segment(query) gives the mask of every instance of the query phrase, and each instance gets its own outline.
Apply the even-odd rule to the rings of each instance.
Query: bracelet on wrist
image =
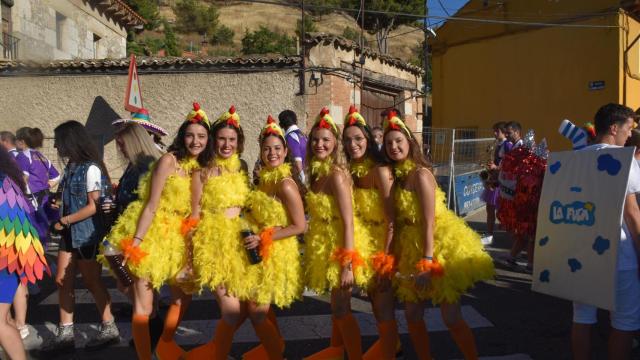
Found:
[[[132,238],[135,240],[139,240],[141,243],[143,240],[143,239],[139,237],[135,236]]]
[[[421,258],[428,260],[433,261],[433,256],[426,256],[426,255]]]

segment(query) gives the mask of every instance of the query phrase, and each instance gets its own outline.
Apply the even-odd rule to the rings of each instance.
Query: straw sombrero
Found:
[[[148,110],[143,108],[139,111],[131,114],[131,119],[119,119],[112,122],[112,125],[115,126],[123,125],[131,122],[138,123],[148,131],[161,136],[165,136],[169,133],[161,127],[157,125],[152,123]]]

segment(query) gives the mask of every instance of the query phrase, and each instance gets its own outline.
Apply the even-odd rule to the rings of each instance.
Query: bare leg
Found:
[[[0,345],[11,360],[22,360],[26,359],[26,355],[21,338],[16,328],[11,325],[7,322],[9,311],[12,304],[4,303],[0,303]]]
[[[222,316],[217,325],[215,332],[215,359],[226,359],[231,349],[234,333],[241,323],[239,322],[245,318],[245,310],[240,302],[237,298],[228,295],[225,288],[221,286],[216,289],[215,293],[220,307]]]
[[[631,355],[632,341],[634,332],[630,331],[624,331],[612,328],[611,334],[610,334],[608,347],[610,360],[629,360]]]
[[[377,286],[369,295],[372,301],[373,312],[378,324],[379,338],[368,350],[363,356],[364,360],[383,359],[392,359],[395,357],[396,347],[399,340],[397,326],[394,315],[394,298],[393,291],[387,287]]]
[[[424,319],[424,311],[425,307],[423,302],[415,303],[405,302],[405,318],[406,318],[410,336],[414,349],[419,360],[431,360],[429,339]]]
[[[58,265],[55,280],[59,290],[58,294],[60,310],[60,323],[63,324],[73,324],[73,317],[75,301],[74,284],[76,266],[76,262],[71,252],[59,251],[58,254]]]
[[[487,232],[490,236],[494,234],[495,221],[496,217],[495,213],[496,209],[495,206],[486,204],[487,222]]]
[[[28,290],[26,285],[19,284],[18,288],[14,297],[13,303],[14,315],[15,324],[16,328],[20,329],[26,325],[26,319],[28,307]]]
[[[338,325],[349,359],[357,360],[362,358],[362,351],[360,330],[357,322],[351,313],[350,303],[351,295],[351,289],[343,289],[333,288],[331,294],[331,298],[332,312]]]
[[[461,310],[459,303],[450,304],[442,303],[440,306],[442,317],[450,332],[454,340],[463,354],[464,358],[467,360],[477,360],[478,358],[477,350],[473,334],[465,321],[462,317]]]
[[[591,351],[591,331],[592,325],[588,324],[583,324],[573,323],[571,333],[571,343],[573,355],[573,360],[589,360]]]
[[[282,352],[281,340],[277,330],[273,323],[267,318],[270,306],[268,305],[258,305],[252,302],[247,303],[248,314],[256,333],[260,339],[270,360],[279,360],[283,359]]]
[[[90,291],[95,301],[99,313],[103,322],[109,322],[114,320],[113,316],[111,312],[111,299],[104,284],[101,279],[101,265],[94,260],[77,260],[77,265],[82,275],[83,281],[88,290]]]
[[[149,331],[149,317],[153,310],[153,302],[154,296],[152,288],[149,282],[145,279],[140,279],[136,278],[132,288],[134,295],[134,309],[132,321],[132,331],[138,359],[143,360],[150,360],[152,357],[151,343]]]

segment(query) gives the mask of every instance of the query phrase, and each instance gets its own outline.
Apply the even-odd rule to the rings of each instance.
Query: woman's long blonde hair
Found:
[[[126,159],[134,165],[138,165],[138,162],[144,159],[154,158],[152,159],[157,160],[164,154],[161,150],[157,148],[151,137],[144,127],[136,123],[129,123],[124,125],[121,129],[116,132],[116,137],[119,137],[123,142],[126,149],[126,154],[123,154]]]

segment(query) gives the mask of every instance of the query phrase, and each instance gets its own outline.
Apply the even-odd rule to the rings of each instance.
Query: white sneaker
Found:
[[[482,237],[481,238],[481,243],[484,245],[491,245],[493,240],[493,235],[486,235]]]
[[[28,325],[24,324],[26,325],[17,328],[20,334],[22,340],[26,339],[29,335],[30,333]]]

